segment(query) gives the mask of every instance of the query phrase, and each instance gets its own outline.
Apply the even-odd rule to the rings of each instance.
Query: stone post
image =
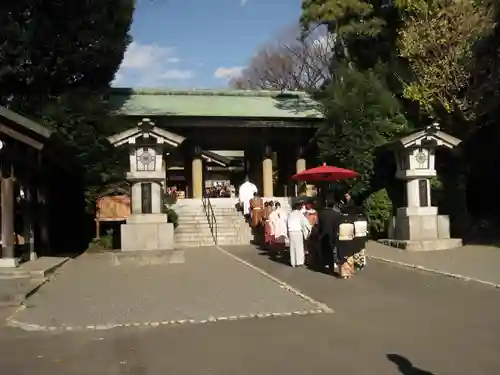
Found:
[[[270,146],[265,146],[263,152],[262,166],[263,188],[263,197],[273,197],[273,169],[272,150]]]

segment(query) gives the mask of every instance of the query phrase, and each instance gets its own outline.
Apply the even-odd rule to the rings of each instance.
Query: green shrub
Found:
[[[166,192],[163,197],[164,201],[164,203],[167,207],[176,204],[177,200],[177,194],[175,193],[170,193]]]
[[[393,210],[392,203],[385,188],[371,194],[364,202],[364,211],[368,219],[369,225],[370,236],[375,239],[387,236],[387,225],[392,215]]]
[[[167,206],[166,211],[168,222],[173,224],[175,229],[176,228],[178,227],[178,215],[176,211],[169,207],[168,208]]]
[[[113,242],[112,235],[108,234],[103,236],[99,238],[94,238],[90,243],[87,249],[87,252],[96,253],[104,252],[113,250]]]

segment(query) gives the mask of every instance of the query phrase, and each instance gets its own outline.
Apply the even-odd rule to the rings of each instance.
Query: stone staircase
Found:
[[[174,208],[178,215],[179,226],[176,228],[174,236],[176,248],[211,246],[215,244],[205,212],[201,200],[188,199],[178,200],[178,202]],[[253,238],[252,230],[245,221],[242,213],[235,209],[239,199],[229,198],[214,198],[210,200],[215,215],[217,226],[217,245],[242,245],[249,244]],[[265,200],[279,201],[286,212],[290,212],[290,206],[288,198],[266,198]]]
[[[176,229],[174,234],[175,244],[176,248],[189,247],[212,246],[215,244],[205,212],[201,200],[184,199],[178,203],[174,209],[178,214],[178,221],[179,225]],[[235,205],[238,200],[226,199],[213,199],[211,201],[216,220],[217,238],[218,245],[232,245],[249,244],[252,238],[251,230],[245,222],[241,214],[236,210]]]

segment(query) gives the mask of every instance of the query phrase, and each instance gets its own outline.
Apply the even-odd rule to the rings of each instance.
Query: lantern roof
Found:
[[[404,149],[413,148],[430,148],[445,147],[451,149],[457,146],[461,143],[461,140],[446,133],[440,130],[440,127],[438,123],[434,123],[421,130],[392,142],[395,147]]]

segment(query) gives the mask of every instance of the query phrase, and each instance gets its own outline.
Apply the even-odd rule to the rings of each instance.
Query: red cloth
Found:
[[[265,242],[266,244],[270,244],[272,242],[271,233],[270,222],[267,220],[265,223]]]

